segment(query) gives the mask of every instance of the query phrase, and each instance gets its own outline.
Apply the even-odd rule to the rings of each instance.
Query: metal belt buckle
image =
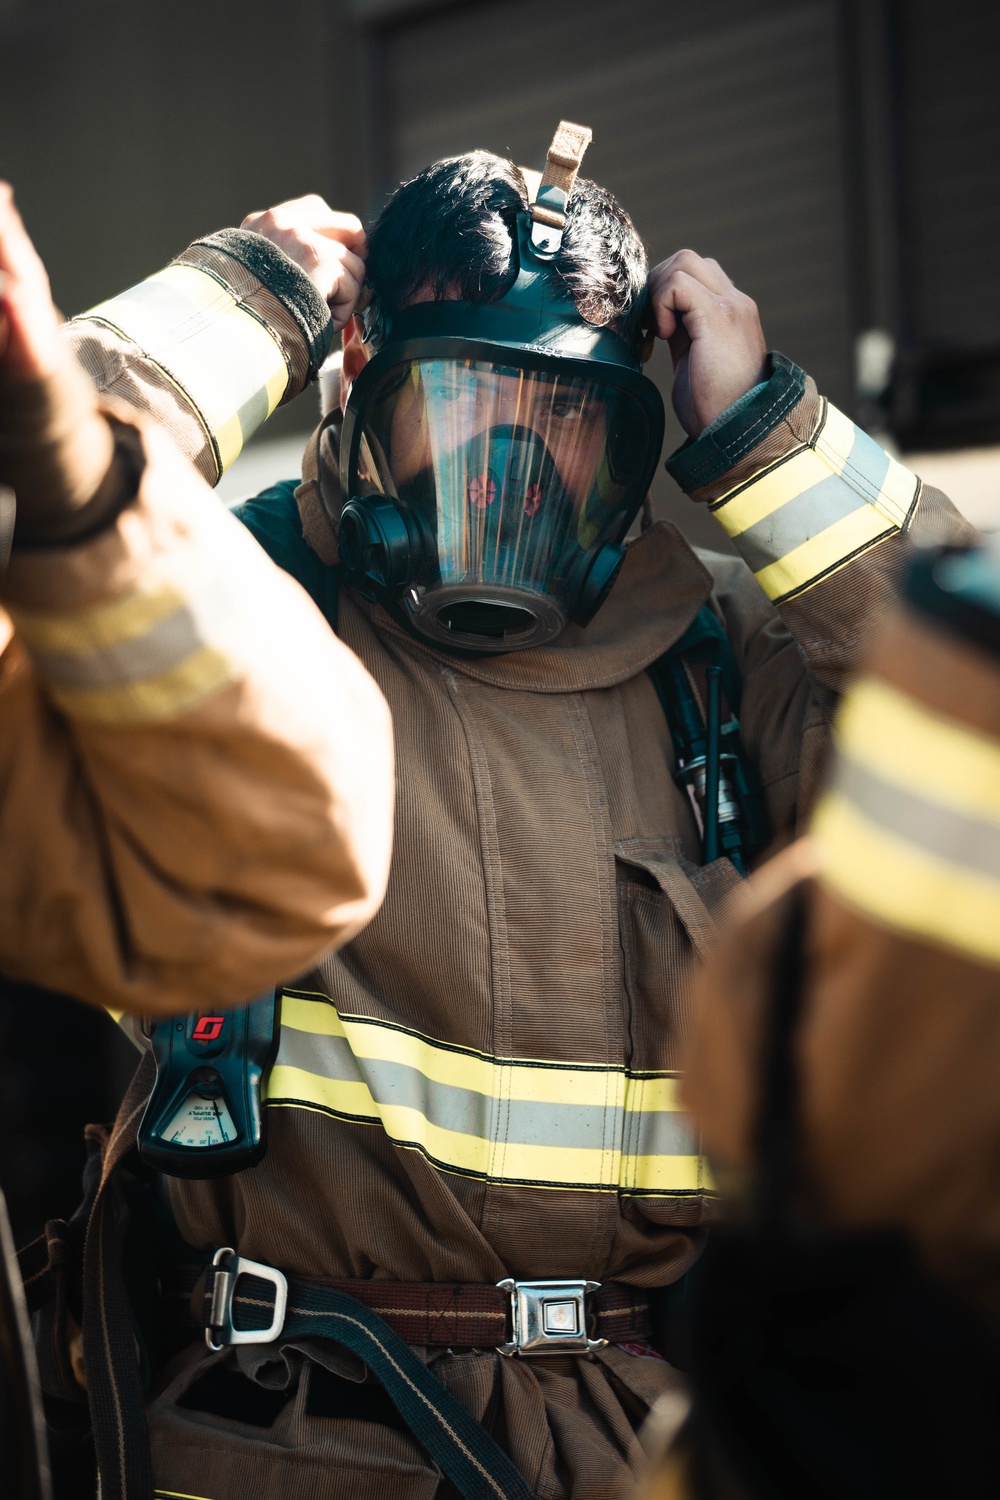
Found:
[[[606,1346],[607,1339],[589,1339],[586,1323],[586,1295],[598,1289],[601,1283],[584,1280],[519,1281],[507,1278],[497,1283],[498,1288],[510,1295],[512,1340],[496,1347],[504,1355],[538,1355],[574,1353],[585,1354]]]
[[[284,1324],[288,1297],[288,1285],[283,1273],[267,1265],[237,1256],[231,1246],[216,1250],[212,1263],[214,1271],[209,1322],[205,1335],[208,1348],[214,1352],[231,1345],[273,1342],[279,1338]],[[237,1282],[241,1275],[252,1275],[272,1283],[275,1290],[274,1314],[270,1326],[260,1329],[235,1329],[232,1319],[232,1305]],[[226,1258],[232,1258],[224,1268]]]

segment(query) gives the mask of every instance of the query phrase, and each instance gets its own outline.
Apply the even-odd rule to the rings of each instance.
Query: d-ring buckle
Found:
[[[209,1322],[204,1334],[208,1348],[214,1352],[231,1345],[275,1342],[279,1338],[285,1321],[288,1296],[287,1278],[277,1269],[236,1255],[231,1246],[216,1250],[212,1263],[214,1271]],[[232,1305],[238,1279],[244,1275],[251,1275],[273,1283],[275,1294],[274,1312],[270,1326],[260,1329],[235,1329],[232,1319]]]

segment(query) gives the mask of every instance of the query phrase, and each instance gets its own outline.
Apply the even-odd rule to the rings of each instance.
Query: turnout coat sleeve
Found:
[[[63,331],[100,392],[154,416],[212,486],[238,456],[249,437],[274,410],[297,396],[316,375],[334,337],[329,309],[308,277],[266,238],[251,232],[226,228],[194,243],[166,268],[69,322]]]
[[[1000,1312],[1000,1208],[995,1183],[1000,1121],[995,1061],[1000,1040],[1000,667],[996,607],[998,558],[972,553],[956,561],[990,582],[991,639],[975,637],[957,613],[946,623],[911,596],[888,612],[836,716],[832,772],[804,837],[754,876],[699,983],[684,1089],[721,1183],[737,1201],[750,1191],[763,1064],[762,1042],[775,992],[778,958],[796,890],[805,910],[803,1013],[796,1044],[810,1207],[828,1224],[859,1227],[891,1225],[908,1231],[936,1271],[995,1316]]]
[[[307,596],[218,504],[167,437],[150,424],[140,427],[145,466],[136,499],[108,529],[75,546],[15,550],[3,585],[0,636],[0,970],[98,1003],[147,1013],[238,1003],[303,967],[364,924],[382,897],[388,867],[392,803],[391,731],[385,702],[367,673],[332,633]]]
[[[666,468],[694,500],[707,505],[741,555],[705,557],[715,580],[714,601],[736,651],[744,686],[741,719],[743,741],[760,773],[774,834],[783,835],[799,829],[815,798],[828,749],[830,721],[840,693],[857,668],[866,642],[894,597],[899,572],[913,545],[972,544],[978,535],[944,495],[919,480],[817,391],[814,381],[775,352],[769,379],[671,457]]]

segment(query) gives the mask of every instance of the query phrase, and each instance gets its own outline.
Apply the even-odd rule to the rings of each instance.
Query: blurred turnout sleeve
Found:
[[[804,891],[807,914],[804,1021],[798,1038],[808,1175],[821,1217],[837,1226],[896,1226],[911,1233],[936,1271],[996,1314],[1000,1312],[1000,1203],[995,1178],[1000,1142],[1000,752],[1000,557],[985,550],[919,556],[909,570],[902,600],[881,624],[865,670],[847,692],[836,719],[833,772],[813,815],[810,835],[761,871],[700,984],[684,1092],[724,1188],[739,1197],[752,1170],[763,1016],[770,1003],[776,958],[795,887]]]
[[[208,493],[205,485],[155,424],[131,421],[119,406],[114,431],[127,434],[135,468],[131,494],[96,531],[70,543],[15,544],[0,597],[0,971],[99,1003],[152,1013],[236,1003],[307,967],[320,953],[355,933],[379,904],[387,875],[393,796],[391,733],[386,705],[374,683],[302,591]]]
[[[100,391],[156,418],[210,484],[215,484],[252,434],[278,406],[294,398],[316,376],[333,340],[330,310],[311,280],[269,240],[251,231],[225,229],[196,242],[166,268],[69,322],[63,332]]]
[[[740,558],[713,558],[717,604],[737,653],[745,686],[741,724],[744,741],[760,771],[775,833],[798,829],[812,804],[828,749],[829,724],[840,691],[857,666],[874,626],[894,598],[899,573],[914,545],[971,544],[978,536],[942,493],[925,485],[819,393],[813,381],[779,353],[770,355],[770,376],[668,460],[668,472],[695,501],[706,504],[738,550]]]

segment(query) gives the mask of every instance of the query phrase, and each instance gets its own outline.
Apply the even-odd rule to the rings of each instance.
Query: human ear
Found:
[[[370,347],[362,342],[363,326],[360,317],[353,316],[343,331],[343,360],[341,384],[341,406],[345,410],[351,387],[370,357]]]

